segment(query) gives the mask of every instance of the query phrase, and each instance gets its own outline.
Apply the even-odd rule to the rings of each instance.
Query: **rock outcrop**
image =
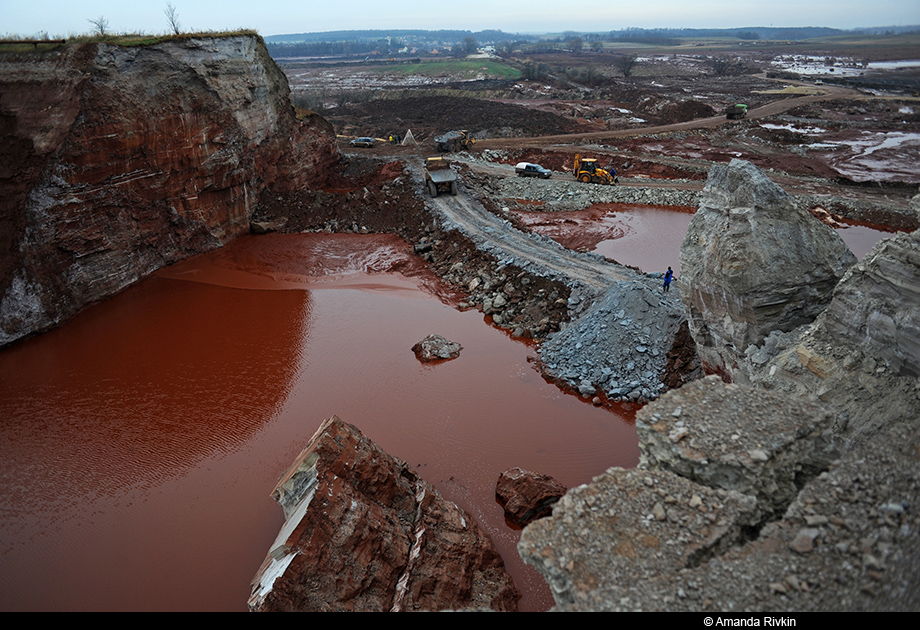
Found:
[[[0,55],[0,346],[60,323],[86,305],[105,298],[167,264],[219,246],[249,230],[250,214],[266,191],[280,192],[321,183],[337,154],[330,126],[317,117],[296,121],[286,80],[256,34],[222,37],[187,37],[134,48],[101,43],[69,45],[53,51]]]
[[[714,165],[702,195],[700,207],[691,222],[681,247],[682,274],[678,280],[681,298],[688,311],[690,330],[704,365],[746,383],[745,370],[738,370],[738,361],[750,346],[759,346],[772,331],[786,332],[813,321],[829,302],[835,285],[856,260],[837,234],[812,216],[750,163],[735,159],[728,166]]]
[[[566,488],[551,477],[515,467],[502,472],[496,486],[496,497],[504,509],[506,518],[519,527],[523,527],[535,520],[551,514],[553,506],[566,493]]]
[[[920,511],[914,499],[920,492],[920,388],[917,341],[920,333],[920,233],[906,234],[884,241],[842,276],[828,303],[818,288],[837,274],[833,244],[823,258],[825,280],[799,269],[814,286],[802,295],[796,283],[784,285],[774,278],[774,298],[759,293],[748,270],[770,251],[740,243],[759,240],[750,226],[762,225],[767,242],[785,232],[788,243],[775,243],[777,260],[790,260],[780,249],[820,243],[824,237],[795,237],[790,228],[768,229],[779,218],[757,219],[759,202],[793,213],[783,196],[743,164],[735,162],[712,177],[707,192],[713,221],[725,227],[721,232],[695,230],[682,249],[681,293],[691,310],[691,328],[712,362],[762,388],[725,384],[715,375],[671,391],[639,412],[636,422],[642,456],[636,471],[612,469],[586,486],[571,490],[556,506],[552,516],[525,527],[519,546],[522,557],[546,576],[560,610],[621,610],[777,612],[836,610],[896,611],[920,609]],[[798,326],[797,300],[824,301],[814,322]],[[710,256],[715,280],[690,272],[682,252],[686,248],[702,269]]]
[[[775,347],[756,363],[750,366],[753,381],[759,386],[823,401],[835,410],[838,423],[852,436],[877,433],[891,423],[919,417],[920,402],[920,231],[882,240],[860,263],[850,269],[838,285],[827,308],[812,325],[795,334],[777,337]]]
[[[353,427],[334,416],[324,422],[278,484],[272,495],[284,509],[286,522],[254,580],[249,607],[257,611],[397,611],[457,609],[464,607],[491,608],[498,611],[515,611],[520,596],[493,545],[471,517],[410,470],[407,464],[385,453]]]

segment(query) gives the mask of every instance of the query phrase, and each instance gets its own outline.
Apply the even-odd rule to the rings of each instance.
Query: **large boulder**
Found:
[[[836,233],[796,204],[793,199],[750,163],[735,159],[728,165],[714,165],[702,195],[700,207],[690,224],[680,250],[682,274],[678,280],[681,298],[688,311],[690,329],[702,359],[708,367],[744,381],[744,371],[737,368],[748,347],[760,345],[772,331],[787,331],[812,322],[830,301],[835,285],[856,259]]]
[[[505,511],[506,518],[518,526],[522,527],[537,519],[551,514],[553,505],[565,494],[566,488],[551,477],[514,467],[501,473],[496,488],[496,496]]]
[[[467,513],[444,498],[429,484],[417,476],[404,462],[387,454],[353,427],[334,416],[324,422],[278,484],[272,495],[283,507],[286,521],[253,581],[249,609],[257,611],[383,611],[437,610],[470,607],[515,611],[520,596],[491,541]]]
[[[458,357],[462,348],[460,344],[449,340],[439,335],[431,334],[412,346],[412,350],[420,362],[429,362],[454,359]]]

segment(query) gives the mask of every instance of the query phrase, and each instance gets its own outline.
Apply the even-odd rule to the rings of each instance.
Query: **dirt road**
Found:
[[[572,251],[545,237],[520,231],[508,221],[493,214],[475,200],[462,193],[457,196],[441,195],[428,201],[442,219],[445,227],[458,229],[473,240],[479,248],[491,254],[502,263],[514,264],[541,276],[559,280],[570,286],[579,286],[595,291],[607,289],[616,282],[626,280],[635,280],[643,276],[632,270],[609,262],[598,256]],[[420,177],[422,169],[414,166]]]
[[[539,147],[560,144],[574,144],[590,141],[602,141],[607,139],[620,138],[702,128],[711,128],[731,122],[723,115],[666,125],[583,133],[521,138],[487,139],[477,142],[477,148],[488,149]],[[755,119],[775,115],[799,106],[818,101],[832,99],[852,99],[865,97],[859,91],[837,86],[821,86],[822,93],[783,99],[749,110],[748,119]]]

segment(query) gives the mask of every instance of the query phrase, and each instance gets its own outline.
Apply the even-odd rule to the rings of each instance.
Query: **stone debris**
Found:
[[[869,441],[853,445],[819,475],[805,482],[783,513],[763,521],[764,512],[754,496],[703,486],[668,472],[612,469],[585,486],[573,489],[560,501],[552,516],[525,527],[519,547],[522,557],[545,576],[553,591],[557,611],[847,611],[920,611],[920,508],[914,499],[920,495],[920,438],[915,417],[895,423]],[[693,419],[690,431],[710,413],[710,395],[735,399],[737,415],[723,415],[723,422],[759,423],[771,409],[749,418],[742,410],[762,404],[764,392],[707,379],[696,395],[683,396],[681,418]],[[642,417],[669,418],[676,398],[688,385],[648,405]],[[706,544],[720,532],[726,528],[720,544]],[[784,416],[789,410],[778,406],[771,413]],[[740,430],[739,440],[750,439],[746,431]],[[727,534],[737,525],[740,535]]]
[[[566,488],[551,477],[514,467],[501,473],[496,488],[496,497],[504,509],[506,518],[519,527],[523,527],[535,520],[551,514],[555,503],[565,494]]]
[[[458,357],[463,347],[459,344],[448,340],[440,335],[430,334],[411,348],[420,362],[428,362],[453,359]]]
[[[746,530],[757,522],[758,511],[756,500],[736,492],[703,488],[670,472],[611,469],[588,484],[570,490],[556,506],[551,517],[536,521],[524,529],[518,548],[523,559],[543,574],[551,588],[558,610],[606,610],[620,607],[620,598],[634,591],[641,591],[646,583],[661,574],[689,569],[716,553],[742,540]]]
[[[462,608],[486,608],[498,611],[515,611],[520,596],[491,541],[466,511],[443,499],[432,486],[417,476],[404,462],[388,455],[353,427],[334,416],[323,423],[278,484],[272,495],[282,506],[286,521],[253,581],[249,606],[252,611],[431,611]]]
[[[813,403],[767,392],[726,385],[716,376],[710,376],[668,393],[653,407],[645,407],[638,412],[636,422],[641,454],[640,467],[652,470],[668,470],[706,486],[734,490],[757,498],[766,514],[781,514],[798,493],[802,484],[827,469],[838,456],[832,436],[833,415]]]
[[[588,397],[601,390],[612,400],[653,400],[663,392],[668,354],[685,317],[676,291],[666,294],[661,292],[657,282],[630,281],[617,283],[591,307],[564,329],[549,336],[540,349],[544,372]]]

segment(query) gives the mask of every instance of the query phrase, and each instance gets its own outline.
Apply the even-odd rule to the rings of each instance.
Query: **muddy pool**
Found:
[[[569,487],[587,482],[611,466],[634,467],[638,460],[633,407],[598,408],[545,382],[529,361],[536,349],[485,323],[481,312],[455,310],[450,292],[416,263],[404,241],[390,236],[330,235],[269,235],[242,238],[221,250],[167,268],[101,304],[89,308],[63,326],[0,352],[0,434],[4,456],[0,462],[0,608],[7,610],[245,610],[250,582],[282,523],[282,510],[268,497],[276,481],[325,418],[337,413],[392,454],[407,461],[449,498],[470,512],[492,537],[523,594],[521,610],[543,610],[553,603],[540,575],[520,561],[515,548],[520,533],[507,526],[493,493],[499,473],[513,465],[551,475]],[[429,333],[438,333],[464,345],[459,359],[435,365],[419,363],[409,348]]]
[[[618,204],[597,204],[585,210],[566,212],[513,211],[523,224],[534,231],[549,237],[571,249],[594,252],[618,263],[635,267],[647,273],[665,271],[669,265],[677,276],[681,273],[679,258],[680,246],[694,213],[695,208]],[[862,259],[879,240],[895,235],[882,227],[852,222],[836,230],[846,244],[858,259]]]

